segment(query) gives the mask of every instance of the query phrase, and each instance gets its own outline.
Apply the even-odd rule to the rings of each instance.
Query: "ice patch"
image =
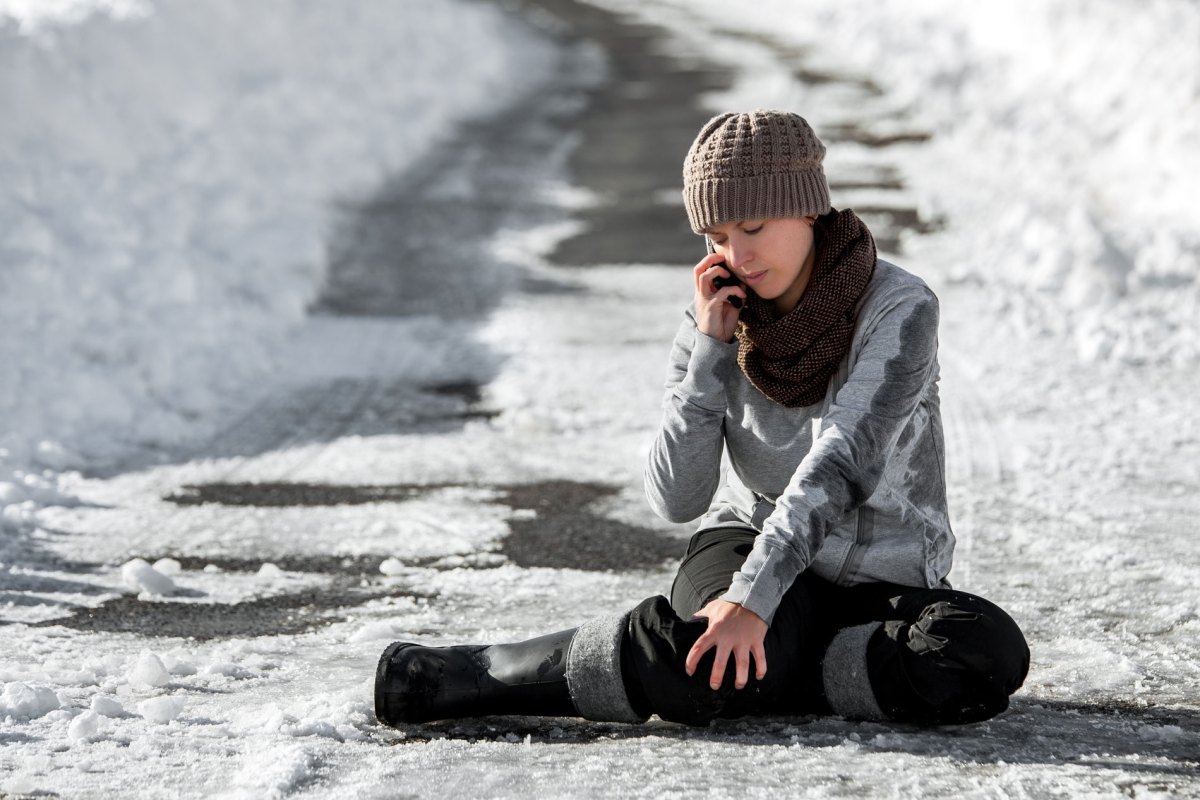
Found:
[[[1139,738],[1145,741],[1172,742],[1176,742],[1183,738],[1185,733],[1181,727],[1176,725],[1143,725],[1138,730],[1138,734]]]
[[[234,663],[228,662],[217,662],[209,665],[205,668],[204,673],[212,675],[220,675],[235,679],[246,679],[254,677],[254,673],[246,668]]]
[[[250,755],[236,777],[235,784],[244,791],[237,797],[256,798],[275,798],[290,795],[301,785],[314,777],[317,763],[315,756],[303,747],[282,752],[271,750]]]
[[[1134,694],[1144,675],[1132,661],[1111,649],[1105,642],[1081,638],[1059,638],[1038,647],[1038,664],[1035,671],[1038,682],[1044,685],[1070,689],[1073,696],[1097,693]]]
[[[380,641],[394,641],[397,637],[398,626],[390,622],[382,621],[365,624],[357,631],[349,636],[347,640],[351,642]]]

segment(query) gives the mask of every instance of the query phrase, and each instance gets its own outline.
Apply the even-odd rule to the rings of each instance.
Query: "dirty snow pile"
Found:
[[[172,446],[204,435],[222,410],[238,405],[275,370],[282,341],[304,315],[322,280],[331,216],[338,202],[361,197],[416,161],[464,120],[502,107],[549,69],[550,47],[491,5],[452,0],[431,4],[371,0],[349,4],[219,0],[0,0],[0,222],[0,504],[29,500],[48,487],[26,485],[26,473],[102,463],[134,446]]]

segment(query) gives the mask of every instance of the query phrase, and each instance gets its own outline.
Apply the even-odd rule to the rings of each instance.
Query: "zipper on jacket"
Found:
[[[855,539],[848,551],[846,557],[835,581],[836,585],[844,585],[845,578],[853,571],[857,571],[861,565],[863,555],[872,537],[873,511],[863,505],[858,510]]]

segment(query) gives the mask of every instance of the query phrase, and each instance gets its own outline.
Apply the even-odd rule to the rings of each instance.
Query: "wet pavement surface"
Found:
[[[143,554],[148,563],[165,556],[176,559],[183,570],[217,569],[223,572],[250,574],[260,570],[266,558],[282,571],[327,577],[326,586],[253,598],[234,603],[204,603],[177,597],[163,597],[150,602],[131,596],[117,597],[40,624],[89,631],[134,633],[147,636],[202,639],[297,634],[347,619],[348,609],[382,597],[434,597],[430,593],[405,589],[381,575],[380,566],[388,554],[362,554],[353,556],[273,555],[261,559],[168,553]],[[549,481],[511,486],[470,487],[494,490],[497,503],[534,513],[531,518],[514,520],[497,553],[482,559],[454,559],[448,566],[443,557],[407,558],[404,567],[416,569],[488,569],[507,562],[519,566],[604,571],[656,570],[680,557],[682,550],[679,538],[609,519],[588,507],[618,493],[618,488],[595,483]],[[263,508],[344,505],[410,500],[440,489],[463,486],[459,484],[355,486],[268,482],[188,485],[164,499],[185,506],[208,504]],[[95,587],[79,584],[93,593]]]
[[[174,637],[199,640],[300,634],[346,619],[345,610],[384,597],[431,597],[403,591],[390,587],[371,590],[334,584],[317,589],[253,598],[236,603],[202,603],[165,600],[149,602],[130,596],[115,598],[93,608],[79,609],[67,618],[35,623],[32,627],[64,627],[87,632],[128,633],[151,637]]]

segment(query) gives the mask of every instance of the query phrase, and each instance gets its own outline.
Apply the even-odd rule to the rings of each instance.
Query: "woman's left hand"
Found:
[[[767,666],[763,641],[769,626],[762,618],[738,604],[716,598],[695,614],[696,618],[707,618],[708,628],[695,643],[687,655],[685,669],[689,676],[694,674],[701,658],[709,649],[716,647],[716,655],[710,679],[710,686],[714,691],[720,688],[730,654],[734,656],[736,668],[735,688],[743,689],[748,681],[750,656],[754,658],[757,680],[765,678]]]

